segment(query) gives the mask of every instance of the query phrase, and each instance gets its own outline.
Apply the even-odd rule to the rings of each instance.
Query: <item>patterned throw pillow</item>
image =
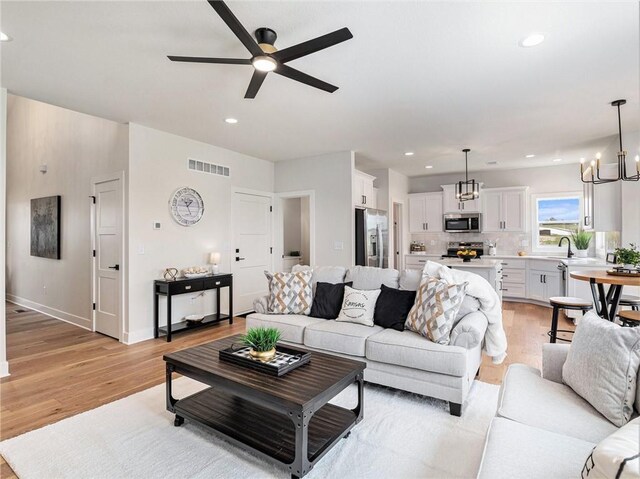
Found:
[[[344,292],[344,296],[341,310],[336,320],[339,322],[350,322],[360,324],[367,326],[374,326],[374,313],[377,300],[381,292],[380,290],[358,290],[345,285]]]
[[[410,311],[405,324],[406,328],[418,333],[439,344],[449,344],[451,331],[455,318],[465,296],[468,283],[456,284],[450,284],[446,281],[424,275],[418,288],[414,305]]]
[[[292,273],[271,273],[265,270],[265,274],[269,282],[269,290],[268,309],[270,313],[277,314],[298,314],[307,315],[310,313],[312,302],[311,271],[303,271]]]

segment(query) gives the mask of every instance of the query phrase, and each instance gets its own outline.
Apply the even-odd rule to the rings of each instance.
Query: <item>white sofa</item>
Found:
[[[478,310],[479,302],[470,296],[464,303],[458,316],[459,320],[452,331],[450,345],[442,345],[434,343],[414,332],[385,329],[376,325],[372,327],[299,315],[266,314],[266,298],[258,298],[254,303],[255,313],[248,315],[246,321],[247,328],[262,326],[278,328],[282,334],[283,341],[290,344],[302,345],[307,349],[321,351],[363,360],[368,364],[363,375],[366,381],[449,401],[451,414],[459,416],[471,385],[480,367],[482,343],[487,326],[487,317]],[[312,282],[353,282],[353,288],[364,290],[380,288],[382,283],[389,287],[410,290],[417,289],[421,272],[408,270],[400,274],[397,270],[355,266],[349,269],[334,267],[314,268]]]
[[[521,364],[511,365],[506,372],[501,389],[496,417],[492,421],[487,437],[482,462],[478,475],[478,479],[547,478],[579,478],[587,458],[596,444],[617,430],[616,426],[610,422],[568,386],[562,383],[562,368],[569,350],[570,345],[544,344],[543,349],[543,371]]]

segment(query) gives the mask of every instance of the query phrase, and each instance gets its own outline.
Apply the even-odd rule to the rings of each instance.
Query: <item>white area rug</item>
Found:
[[[270,464],[221,440],[204,429],[186,421],[182,427],[173,427],[173,415],[165,410],[164,384],[0,443],[0,452],[21,479],[86,478],[172,478],[289,478],[288,470]],[[446,402],[394,390],[368,385],[365,389],[365,405],[364,420],[353,429],[350,437],[342,441],[324,456],[306,478],[422,478],[475,477],[479,466],[486,432],[497,405],[499,387],[475,381],[462,418],[450,416]],[[180,398],[202,389],[202,385],[187,378],[174,380],[174,397]],[[349,388],[331,402],[353,408],[356,403],[356,388]]]

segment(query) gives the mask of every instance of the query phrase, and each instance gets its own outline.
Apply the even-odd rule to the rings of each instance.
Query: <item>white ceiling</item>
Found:
[[[273,161],[354,149],[361,167],[392,167],[410,176],[463,170],[462,147],[470,147],[470,170],[549,165],[554,157],[570,163],[604,148],[617,132],[616,115],[609,102],[620,97],[630,101],[623,109],[623,129],[636,131],[640,122],[639,2],[530,3],[458,2],[229,2],[230,7],[250,32],[263,25],[275,29],[279,36],[276,46],[282,48],[346,26],[354,33],[352,40],[290,63],[293,67],[341,87],[331,95],[271,73],[254,101],[243,99],[252,71],[251,66],[186,64],[171,63],[165,55],[249,57],[243,46],[204,0],[163,2],[15,2],[1,1],[0,29],[15,39],[2,45],[2,85],[13,93],[121,122],[135,122]],[[519,48],[518,41],[531,32],[545,32],[546,42],[535,48]],[[236,126],[223,123],[225,116],[238,118]],[[639,145],[624,145],[635,154]],[[409,150],[417,152],[412,158],[402,155]],[[498,166],[487,166],[486,161],[498,161]]]

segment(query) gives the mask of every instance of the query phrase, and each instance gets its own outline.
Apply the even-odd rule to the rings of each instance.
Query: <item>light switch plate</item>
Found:
[[[344,248],[344,243],[341,241],[334,241],[334,250],[343,250]]]

